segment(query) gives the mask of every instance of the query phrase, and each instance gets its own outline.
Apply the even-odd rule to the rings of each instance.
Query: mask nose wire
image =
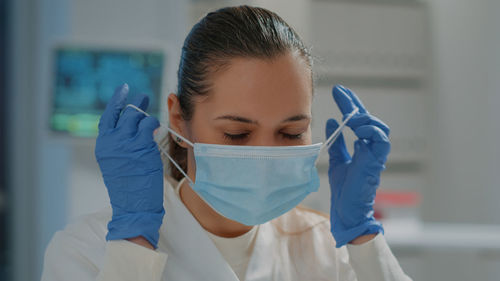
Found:
[[[194,183],[190,178],[184,171],[176,162],[165,150],[161,145],[158,145],[159,150],[166,156],[169,160],[185,177],[189,182],[192,187]],[[175,136],[180,138],[188,144],[194,147],[193,143],[188,140],[170,128],[166,127],[161,124],[159,125],[162,127],[167,128],[167,130],[175,135]],[[136,106],[132,104],[127,104],[126,107],[130,107],[146,115],[146,116],[150,116],[149,114]]]
[[[341,133],[348,122],[353,116],[359,112],[359,108],[355,107],[353,111],[346,116],[344,120],[340,125],[328,138],[322,146],[315,161],[315,166],[318,162],[320,157],[325,149],[329,149]]]

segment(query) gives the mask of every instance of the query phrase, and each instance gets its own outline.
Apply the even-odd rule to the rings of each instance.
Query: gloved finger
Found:
[[[117,124],[116,128],[121,130],[120,131],[124,137],[129,137],[135,135],[138,129],[138,125],[141,120],[146,117],[143,113],[136,110],[130,107],[127,107],[124,111]]]
[[[135,95],[131,103],[146,112],[149,105],[149,96],[148,96],[144,94],[140,94],[136,96]]]
[[[367,113],[361,113],[363,114],[358,114],[354,116],[348,121],[346,125],[350,127],[352,130],[356,130],[359,127],[363,125],[373,125],[381,129],[388,136],[390,133],[390,128],[382,121],[376,117]]]
[[[344,116],[350,113],[354,110],[356,106],[353,101],[345,90],[338,85],[337,85],[333,88],[332,92],[332,95],[335,101],[341,112]]]
[[[354,132],[359,139],[366,141],[370,149],[375,156],[380,162],[385,163],[385,162],[390,151],[390,142],[388,136],[381,129],[376,126],[370,125],[364,125],[357,128]]]
[[[125,104],[129,90],[128,84],[124,84],[118,87],[117,87],[114,94],[108,103],[105,110],[100,119],[98,127],[99,131],[104,130],[115,128],[117,122],[120,116],[121,111],[125,106]]]
[[[359,113],[368,113],[368,112],[361,101],[353,91],[347,88],[342,85],[337,85],[346,92],[353,102],[359,109]]]
[[[160,126],[158,119],[152,116],[148,116],[148,117],[143,118],[140,122],[138,127],[137,136],[138,141],[143,142],[149,142],[154,140],[153,132]]]
[[[330,164],[335,165],[342,164],[347,162],[351,160],[351,157],[348,152],[345,143],[344,138],[342,132],[340,134],[328,150],[330,157]],[[327,138],[340,126],[335,119],[329,119],[326,124],[326,136]]]
[[[135,109],[131,107],[127,107],[123,112],[117,123],[116,127],[121,128],[126,132],[133,135],[137,132],[137,128],[140,121],[146,116],[144,113],[140,112]],[[139,95],[134,97],[132,104],[136,106],[145,111],[147,109],[149,102],[149,97],[145,95]]]

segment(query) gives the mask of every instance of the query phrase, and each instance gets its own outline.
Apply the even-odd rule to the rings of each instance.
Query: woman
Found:
[[[332,204],[330,218],[297,206],[306,195],[318,189],[319,183],[315,162],[323,146],[311,143],[311,104],[313,96],[312,61],[308,50],[294,31],[277,15],[264,9],[244,6],[221,9],[208,14],[194,26],[184,42],[178,74],[178,93],[168,96],[169,134],[157,144],[152,135],[159,126],[158,120],[144,114],[149,102],[144,95],[126,107],[127,85],[118,88],[101,118],[95,152],[113,208],[90,215],[55,234],[46,252],[43,280],[363,280],[410,280],[403,272],[384,240],[382,225],[373,218],[373,201],[390,145],[388,139],[389,127],[368,113],[354,93],[340,85],[333,88],[333,96],[345,118],[351,118],[347,124],[358,137],[352,158],[348,153],[341,135],[328,149],[330,157],[329,178],[332,194]],[[326,133],[329,137],[340,125],[331,118],[326,125]],[[160,150],[173,166],[164,176]]]

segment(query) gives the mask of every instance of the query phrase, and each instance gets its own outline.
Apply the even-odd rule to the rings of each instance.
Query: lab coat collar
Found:
[[[189,280],[205,280],[238,281],[237,276],[220,253],[211,239],[206,234],[204,230],[176,195],[173,186],[171,186],[177,183],[171,180],[166,182],[164,193],[164,198],[165,216],[160,231],[159,249],[165,249],[168,254],[167,268],[164,270],[168,280],[185,280],[180,276],[169,276],[169,267],[173,266],[177,267],[175,272],[179,272],[180,267],[185,267],[183,271],[186,276],[190,276]],[[272,261],[273,253],[272,242],[274,235],[271,225],[268,221],[267,223],[260,225],[253,251],[248,267],[245,280],[248,281],[269,280],[273,266]]]

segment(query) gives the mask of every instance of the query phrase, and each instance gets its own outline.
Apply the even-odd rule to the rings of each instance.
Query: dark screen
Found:
[[[158,115],[160,103],[163,67],[163,56],[161,52],[85,49],[75,48],[62,48],[55,51],[55,79],[53,85],[53,106],[50,118],[50,126],[53,131],[63,132],[72,136],[93,137],[97,135],[97,127],[98,121],[108,101],[113,94],[116,87],[124,83],[128,84],[130,89],[129,100],[139,93],[148,95],[150,99],[149,114]]]

